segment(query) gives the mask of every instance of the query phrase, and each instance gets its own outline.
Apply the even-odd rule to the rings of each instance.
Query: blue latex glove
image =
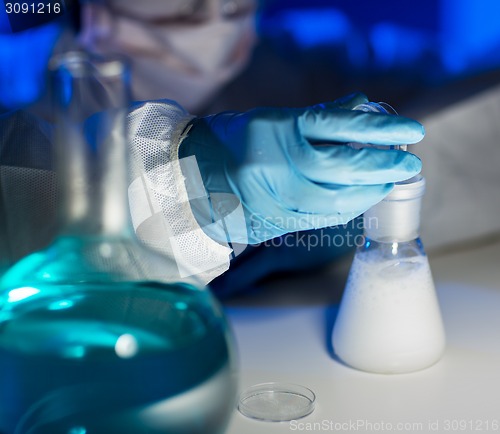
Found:
[[[227,112],[193,120],[193,126],[179,148],[179,158],[195,155],[208,194],[231,193],[237,196],[244,208],[245,221],[241,228],[229,228],[229,242],[255,244],[291,232],[345,224],[381,200],[391,191],[394,182],[410,178],[421,170],[421,161],[411,153],[393,150],[366,149],[356,150],[344,144],[354,142],[381,145],[412,144],[420,141],[424,135],[423,126],[416,121],[399,116],[377,113],[369,113],[351,110],[357,105],[369,101],[363,94],[355,94],[340,100],[303,109],[259,108],[245,112]],[[222,217],[235,202],[218,200],[212,207],[215,214]],[[336,143],[326,146],[318,146],[311,143]]]

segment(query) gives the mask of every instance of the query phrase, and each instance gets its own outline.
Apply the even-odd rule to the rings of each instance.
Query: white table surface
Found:
[[[261,382],[279,381],[297,383],[308,387],[316,393],[316,408],[312,414],[293,423],[262,422],[246,418],[235,410],[227,434],[242,434],[306,432],[345,432],[368,433],[376,432],[425,433],[463,432],[500,432],[500,241],[444,254],[429,255],[447,334],[447,349],[442,360],[430,368],[412,374],[388,375],[364,373],[345,366],[332,357],[330,336],[339,297],[349,265],[347,261],[319,278],[307,277],[281,279],[257,296],[249,296],[225,308],[236,336],[240,360],[240,390]]]

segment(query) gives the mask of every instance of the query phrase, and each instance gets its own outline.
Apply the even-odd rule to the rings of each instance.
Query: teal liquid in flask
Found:
[[[127,144],[125,138],[128,70],[121,60],[98,60],[78,52],[64,54],[53,60],[54,79],[57,167],[60,183],[60,232],[50,246],[19,261],[2,277],[0,300],[0,434],[160,434],[223,433],[234,406],[236,390],[235,360],[231,336],[221,309],[209,291],[194,278],[181,279],[174,260],[150,251],[137,242],[130,227],[127,197]]]

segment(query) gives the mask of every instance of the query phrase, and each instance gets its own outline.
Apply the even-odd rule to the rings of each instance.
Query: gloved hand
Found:
[[[207,192],[214,197],[219,193],[231,193],[238,197],[244,209],[245,221],[241,228],[229,227],[230,242],[255,244],[290,232],[345,224],[381,200],[391,191],[394,182],[410,178],[421,170],[421,161],[411,153],[395,150],[367,149],[356,150],[344,144],[354,142],[381,145],[411,144],[420,141],[424,135],[423,126],[416,121],[399,116],[377,113],[370,113],[352,110],[356,105],[369,101],[363,94],[355,94],[340,100],[303,109],[259,108],[245,112],[227,112],[193,120],[191,129],[179,147],[179,158],[195,155]],[[228,215],[235,202],[223,199],[212,202],[212,212],[220,216]],[[231,195],[218,195],[224,198]]]

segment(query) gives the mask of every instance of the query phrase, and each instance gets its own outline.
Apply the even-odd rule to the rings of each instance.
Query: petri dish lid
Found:
[[[257,420],[278,422],[294,420],[307,416],[314,410],[315,400],[315,394],[309,389],[303,386],[293,384],[272,382],[259,384],[250,387],[240,395],[238,406],[238,410],[244,415]]]

